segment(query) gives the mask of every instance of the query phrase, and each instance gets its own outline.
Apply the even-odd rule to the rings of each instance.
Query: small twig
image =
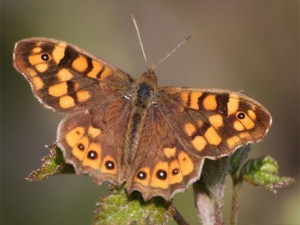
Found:
[[[233,180],[233,192],[232,196],[231,209],[230,224],[232,225],[236,225],[238,224],[238,220],[239,202],[239,198],[241,190],[242,184],[242,180],[238,178],[235,178],[235,180],[232,176]]]

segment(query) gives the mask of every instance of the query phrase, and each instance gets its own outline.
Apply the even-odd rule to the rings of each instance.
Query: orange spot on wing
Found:
[[[35,66],[36,70],[40,72],[41,73],[45,72],[48,68],[48,64],[46,63],[41,63],[36,65]]]
[[[192,91],[191,93],[190,100],[191,98],[190,108],[192,109],[199,110],[199,107],[198,102],[199,98],[202,94],[202,92],[200,92]]]
[[[216,95],[210,95],[206,96],[203,100],[203,107],[207,110],[216,110],[217,108],[217,106]]]
[[[72,154],[79,160],[82,161],[84,159],[85,153],[88,147],[89,143],[89,139],[85,136],[86,137],[81,138],[77,143],[72,150]]]
[[[181,112],[185,110],[183,109],[187,106],[188,98],[188,92],[183,91],[183,92],[180,93],[180,97],[182,101],[182,106],[180,103],[179,107],[179,111]]]
[[[222,140],[220,136],[218,134],[214,128],[214,126],[213,128],[212,126],[208,128],[204,135],[205,139],[210,143],[208,144],[214,145],[218,145],[220,144]]]
[[[101,134],[101,130],[92,126],[89,126],[88,129],[88,134],[93,138],[94,138],[100,135]]]
[[[32,83],[34,87],[35,90],[39,90],[43,88],[44,87],[44,83],[40,77],[37,76],[32,79]]]
[[[229,149],[233,149],[234,148],[240,144],[241,144],[241,141],[239,137],[235,135],[236,136],[233,136],[227,139],[227,144],[229,148]]]
[[[64,56],[65,54],[66,45],[62,43],[61,43],[56,46],[55,47],[52,53],[53,58],[56,63],[56,64],[60,64],[59,63]]]
[[[213,115],[209,117],[209,121],[214,128],[218,128],[223,126],[223,119],[221,115],[217,114],[215,115]]]
[[[112,74],[112,70],[108,67],[107,66],[103,69],[105,70],[101,73],[101,80],[105,80],[106,78]]]
[[[26,74],[27,74],[31,77],[33,77],[37,76],[37,72],[33,69],[31,68],[26,68]]]
[[[89,146],[87,151],[86,152],[83,162],[83,166],[88,166],[96,170],[98,170],[100,166],[101,156],[101,146],[99,144],[95,143],[91,143]],[[91,150],[92,151],[96,152],[97,156],[95,159],[90,159],[88,158],[88,154]]]
[[[80,91],[76,93],[77,99],[79,102],[83,102],[87,101],[90,97],[90,95],[89,91]]]
[[[102,173],[115,174],[117,173],[117,166],[116,162],[113,158],[108,155],[103,159],[103,160],[101,164],[101,171]],[[108,160],[109,161],[113,162],[114,166],[114,168],[112,169],[107,169],[105,165],[105,164]]]
[[[248,110],[248,112],[247,112],[249,117],[254,121],[256,120],[256,115],[254,111],[252,110]]]
[[[184,126],[184,130],[185,132],[188,136],[192,136],[196,130],[196,128],[194,124],[190,123],[186,123]]]
[[[165,154],[167,157],[168,158],[174,157],[176,153],[176,148],[175,147],[173,148],[164,148],[163,150]]]
[[[40,53],[42,50],[42,48],[40,47],[37,47],[33,48],[31,53],[34,54]]]
[[[192,143],[194,147],[195,148],[199,151],[205,150],[204,149],[207,144],[206,139],[205,141],[204,137],[200,136],[196,136],[192,141]]]
[[[96,60],[92,60],[93,69],[87,74],[87,76],[92,78],[97,79],[97,75],[101,70],[103,67],[103,65],[102,65],[98,62]]]
[[[84,134],[84,128],[82,127],[77,127],[73,129],[69,132],[67,134],[65,137],[67,143],[70,147],[74,147],[78,142],[80,139]]]
[[[181,151],[179,154],[178,159],[182,173],[183,176],[185,176],[189,174],[194,170],[194,166],[192,161],[191,159],[185,152]]]
[[[62,83],[57,84],[49,87],[48,92],[51,96],[58,97],[62,96],[66,94],[67,94],[68,90],[68,87],[66,82],[62,82]]]
[[[30,55],[28,58],[29,63],[34,66],[40,63],[41,63],[45,62],[41,59],[41,55],[43,54],[33,54],[35,55]]]
[[[238,131],[242,131],[246,129],[245,128],[241,122],[237,120],[235,120],[233,124],[234,129]]]
[[[247,114],[245,114],[245,118],[239,120],[245,127],[247,129],[252,129],[255,125],[255,124]]]
[[[81,55],[77,57],[72,63],[72,68],[80,72],[84,72],[88,67],[88,65],[86,57],[85,57]]]
[[[64,68],[60,70],[59,70],[57,74],[58,79],[60,82],[67,81],[72,79],[73,75],[68,69]]]
[[[239,103],[239,97],[235,94],[230,94],[228,104],[227,102],[227,107],[228,115],[230,115],[236,113],[238,109]]]
[[[150,171],[149,167],[144,167],[142,168],[137,172],[135,176],[134,181],[141,184],[146,187],[149,185],[150,177]],[[144,178],[146,179],[139,179],[137,176],[139,172],[144,172],[146,177]]]
[[[75,106],[75,102],[73,98],[70,96],[62,96],[59,101],[59,103],[60,107],[66,109],[66,108],[70,108]]]
[[[251,135],[247,132],[243,132],[239,134],[239,136],[240,138],[248,140],[252,139]]]
[[[157,188],[168,189],[169,185],[169,166],[167,162],[160,161],[159,163],[158,161],[153,171],[151,178],[151,187]],[[161,170],[165,171],[167,175],[166,179],[160,179],[157,177],[157,173],[160,169]]]
[[[170,184],[174,184],[179,183],[183,180],[183,176],[180,168],[180,164],[179,164],[178,160],[175,160],[170,163],[170,173],[169,171],[170,177]]]

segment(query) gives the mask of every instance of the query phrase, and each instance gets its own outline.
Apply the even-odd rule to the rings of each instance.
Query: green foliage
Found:
[[[278,172],[279,168],[278,164],[276,160],[269,156],[268,156],[256,159],[251,159],[246,162],[242,168],[241,173],[241,175],[245,181],[255,186],[263,187],[275,193],[277,188],[282,188],[287,186],[293,183],[294,179],[287,177],[282,177],[278,176]]]
[[[222,158],[218,160],[206,160],[202,171],[202,175],[200,180],[194,183],[195,201],[199,219],[203,225],[210,224],[223,224],[222,203],[224,195],[225,179],[227,172],[231,175],[233,182],[233,189],[231,213],[231,225],[238,224],[239,196],[243,181],[255,186],[263,187],[276,193],[276,189],[286,187],[295,181],[291,178],[278,176],[279,166],[275,159],[269,156],[247,160],[248,154],[250,150],[250,144],[237,150],[232,156]],[[109,195],[100,199],[96,213],[92,225],[121,224],[121,225],[134,224],[148,225],[161,224],[168,224],[169,219],[174,218],[177,223],[182,225],[187,223],[172,203],[166,201],[160,197],[156,197],[145,203],[140,193],[135,191],[130,195],[127,194],[123,185],[121,188],[112,187]],[[55,145],[47,146],[51,153],[42,159],[42,164],[40,168],[32,172],[26,179],[33,181],[39,181],[58,174],[71,173],[75,173],[74,167],[64,161],[62,151]]]
[[[40,168],[31,172],[29,176],[26,179],[30,181],[38,181],[43,180],[57,174],[68,173],[75,173],[75,171],[72,165],[65,163],[62,152],[56,145],[51,145],[46,147],[50,150],[50,154],[46,156],[42,159],[42,164]]]
[[[166,203],[161,197],[156,197],[147,202],[144,201],[139,193],[135,192],[129,196],[127,194],[124,187],[118,189],[114,187],[111,191],[111,194],[107,196],[100,199],[94,220],[92,225],[112,225],[116,224],[120,225],[135,224],[146,225],[167,224],[169,219],[173,217],[174,213],[171,206],[171,203]]]

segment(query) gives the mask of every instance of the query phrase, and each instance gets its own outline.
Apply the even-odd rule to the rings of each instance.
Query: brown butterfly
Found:
[[[98,185],[107,180],[118,186],[126,182],[126,187],[128,194],[137,189],[146,201],[155,196],[162,196],[165,200],[170,200],[176,192],[183,191],[192,183],[200,178],[204,158],[217,159],[231,154],[240,146],[261,141],[269,130],[271,123],[271,117],[269,113],[262,105],[250,98],[239,93],[217,89],[199,89],[176,87],[159,87],[155,73],[155,67],[150,67],[139,79],[135,80],[123,71],[100,59],[70,44],[60,41],[42,38],[33,38],[19,41],[15,46],[14,55],[14,66],[26,79],[30,84],[35,97],[47,107],[67,114],[65,119],[59,125],[57,135],[57,144],[62,149],[66,162],[73,164],[78,175],[88,173]]]

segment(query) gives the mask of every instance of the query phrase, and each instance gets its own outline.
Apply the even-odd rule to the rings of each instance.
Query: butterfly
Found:
[[[148,200],[155,196],[160,196],[168,201],[172,199],[175,193],[186,190],[188,186],[200,178],[203,164],[205,159],[218,159],[231,154],[240,146],[261,141],[265,136],[270,128],[272,119],[268,111],[258,102],[240,93],[218,89],[201,89],[177,87],[158,87],[155,66],[150,66],[148,70],[136,80],[120,69],[96,57],[73,45],[61,41],[44,38],[23,39],[15,44],[13,62],[15,69],[22,74],[30,84],[35,97],[46,107],[66,114],[57,131],[57,145],[62,149],[65,161],[73,165],[78,175],[89,174],[98,185],[107,180],[118,186],[124,183],[128,194],[136,190],[142,194],[144,200]]]

